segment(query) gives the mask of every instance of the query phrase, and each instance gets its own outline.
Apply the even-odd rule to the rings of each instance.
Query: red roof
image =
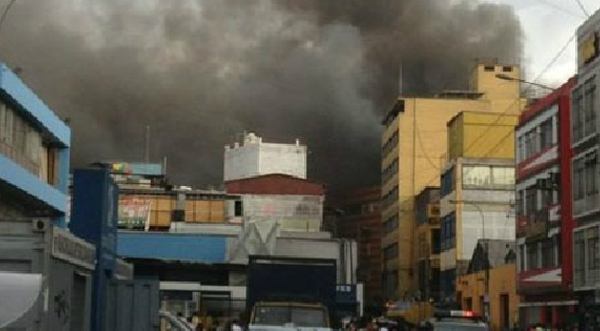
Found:
[[[308,180],[284,174],[268,174],[265,175],[242,179],[229,181],[225,182],[225,191],[231,194],[266,194],[289,195],[316,195],[323,196],[325,193],[324,185],[312,182]]]

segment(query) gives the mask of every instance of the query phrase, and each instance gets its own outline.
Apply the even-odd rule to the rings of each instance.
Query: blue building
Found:
[[[64,227],[67,208],[67,188],[69,165],[70,137],[70,128],[33,92],[25,85],[23,81],[4,64],[0,64],[0,219],[9,218],[48,217],[59,227]]]

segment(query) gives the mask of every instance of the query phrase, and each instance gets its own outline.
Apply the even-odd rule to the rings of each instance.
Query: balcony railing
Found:
[[[549,226],[548,209],[544,209],[533,214],[525,216],[519,216],[517,220],[517,235],[523,237],[531,237],[535,236],[544,235],[547,233]]]
[[[0,153],[10,159],[17,163],[35,175],[39,177],[39,164],[30,159],[20,151],[15,150],[15,148],[9,145],[2,141],[0,141]]]

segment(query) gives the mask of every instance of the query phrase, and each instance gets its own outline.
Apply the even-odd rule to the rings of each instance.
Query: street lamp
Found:
[[[518,78],[511,77],[505,74],[496,74],[495,77],[502,80],[517,82],[535,86],[546,89],[551,91],[555,91],[557,89],[539,83],[533,82],[531,82]]]
[[[488,246],[484,243],[483,247],[485,262],[484,260],[485,270],[485,274],[484,278],[485,286],[484,300],[485,310],[485,316],[489,321],[489,271],[490,267]],[[482,232],[482,239],[486,240],[485,235],[485,219],[484,214],[479,204],[471,201],[467,201],[463,200],[459,201],[453,200],[449,200],[450,203],[455,204],[461,203],[470,205],[476,208],[481,216]]]

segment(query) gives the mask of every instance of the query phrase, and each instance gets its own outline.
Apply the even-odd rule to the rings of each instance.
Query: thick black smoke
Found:
[[[522,34],[518,20],[510,7],[468,1],[434,0],[189,0],[167,1],[19,0],[12,7],[0,31],[0,57],[12,67],[22,67],[21,77],[61,116],[70,118],[73,131],[73,164],[80,165],[99,160],[143,160],[145,127],[151,126],[151,158],[155,161],[168,156],[170,174],[175,182],[199,185],[218,184],[222,179],[223,146],[244,130],[258,132],[266,141],[291,142],[297,137],[309,145],[309,176],[336,189],[379,182],[380,119],[397,95],[399,65],[403,68],[405,94],[427,93],[444,88],[460,88],[466,85],[466,71],[475,57],[495,57],[515,63],[521,55]]]

